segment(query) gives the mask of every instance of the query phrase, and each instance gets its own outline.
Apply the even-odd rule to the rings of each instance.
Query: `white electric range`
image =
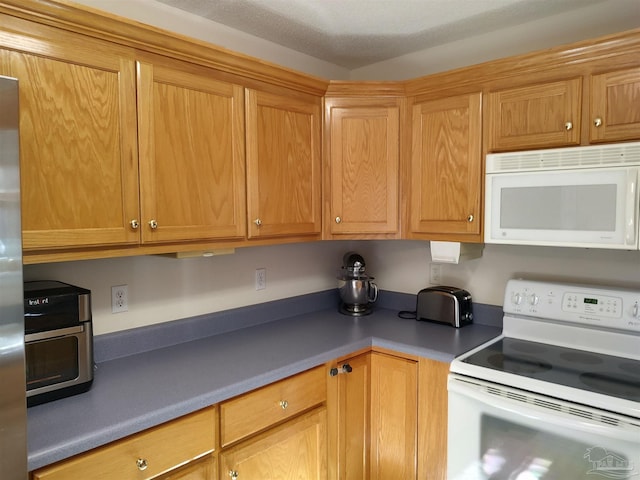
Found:
[[[510,280],[505,291],[503,331],[501,336],[455,359],[451,365],[448,385],[449,400],[448,478],[459,480],[635,479],[640,480],[640,290],[635,290],[521,280]]]

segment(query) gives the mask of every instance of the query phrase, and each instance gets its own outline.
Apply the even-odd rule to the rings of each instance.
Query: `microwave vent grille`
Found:
[[[640,142],[616,144],[602,146],[592,146],[530,151],[493,154],[488,154],[486,158],[487,166],[487,173],[534,171],[608,167],[640,165]]]

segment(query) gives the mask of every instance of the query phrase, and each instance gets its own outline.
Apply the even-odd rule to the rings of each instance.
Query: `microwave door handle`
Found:
[[[625,236],[626,245],[636,245],[636,236],[638,227],[637,222],[638,218],[637,211],[639,207],[638,204],[637,184],[638,174],[640,170],[634,168],[629,171],[627,183],[627,199],[625,225],[626,229]]]
[[[626,427],[609,425],[593,421],[580,416],[578,422],[576,417],[571,414],[561,412],[536,405],[491,394],[485,392],[483,387],[467,385],[465,381],[449,378],[448,385],[449,393],[454,392],[507,413],[514,417],[520,417],[525,416],[535,424],[543,424],[552,425],[556,428],[565,428],[569,430],[581,432],[637,443],[640,436],[640,427],[630,425]],[[571,405],[559,400],[553,400],[559,404]]]

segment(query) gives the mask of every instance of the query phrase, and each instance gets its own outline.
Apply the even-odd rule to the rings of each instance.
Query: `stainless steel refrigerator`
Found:
[[[23,287],[20,202],[18,88],[18,80],[0,76],[0,480],[27,480],[26,403],[26,386],[24,332]]]

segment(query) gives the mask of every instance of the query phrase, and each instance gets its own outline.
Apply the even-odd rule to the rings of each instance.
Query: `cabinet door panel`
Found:
[[[577,78],[572,80],[529,86],[490,93],[488,98],[489,140],[488,151],[500,151],[576,145],[580,144],[580,129],[582,78]]]
[[[628,140],[640,139],[640,78],[640,68],[606,73],[592,76],[591,109],[591,125],[590,136],[592,142]]]
[[[92,56],[75,58],[70,50],[64,58],[52,58],[5,50],[1,58],[0,73],[18,78],[20,93],[20,127],[23,248],[27,250],[87,246],[137,244],[140,234],[129,226],[130,221],[138,218],[138,168],[135,138],[135,77],[133,60],[102,52],[92,65]]]
[[[180,71],[179,66],[169,67],[139,62],[138,67],[138,94],[142,219],[142,243],[170,241],[242,237],[245,231],[245,189],[243,88],[239,86],[213,80],[206,76]],[[151,228],[147,223],[152,220],[157,221],[157,228]]]
[[[307,101],[248,89],[246,94],[247,142],[247,171],[249,238],[290,235],[320,234],[321,229],[321,158],[320,154],[321,120],[319,100]]]
[[[418,479],[446,480],[447,462],[447,435],[448,409],[447,378],[449,371],[449,364],[442,362],[421,358],[419,362],[419,378],[418,383],[419,387],[418,432]]]
[[[413,124],[411,179],[410,238],[448,239],[447,235],[469,235],[469,240],[479,240],[481,229],[480,215],[482,158],[481,153],[481,93],[419,103],[413,105]]]
[[[227,480],[230,476],[230,472],[237,472],[237,479],[284,480],[325,480],[327,476],[326,435],[326,410],[323,408],[300,416],[255,438],[223,451],[220,455],[220,480]]]
[[[416,478],[416,459],[417,399],[417,365],[415,361],[399,358],[373,352],[371,359],[371,396],[372,400],[371,415],[371,480],[410,480]]]
[[[395,233],[398,228],[398,182],[399,160],[399,106],[378,107],[335,107],[330,109],[331,226],[330,230],[332,234],[349,233]]]

